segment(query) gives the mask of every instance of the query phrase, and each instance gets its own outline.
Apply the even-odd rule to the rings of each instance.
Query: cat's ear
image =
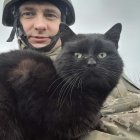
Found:
[[[120,34],[122,29],[122,27],[121,23],[118,23],[116,24],[111,28],[104,34],[106,39],[110,40],[114,42],[116,47],[118,48],[118,43],[120,38]]]
[[[77,36],[69,27],[69,26],[64,23],[60,23],[59,30],[61,40],[62,44],[62,48],[66,41],[67,42],[73,40],[74,40],[78,37]]]

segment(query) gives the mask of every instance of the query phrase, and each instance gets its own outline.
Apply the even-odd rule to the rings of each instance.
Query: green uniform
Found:
[[[96,130],[91,132],[84,138],[81,140],[140,140],[140,89],[139,89],[124,75],[123,75],[119,82],[119,83],[117,86],[108,97],[101,111],[103,116],[101,120],[101,122],[100,127],[101,131]]]
[[[101,131],[95,130],[91,132],[89,132],[89,134],[80,140],[140,140],[140,89],[139,89],[128,79],[126,75],[123,74],[117,86],[116,87],[108,97],[104,104],[102,109],[101,111],[103,116],[101,119],[100,127]],[[59,48],[53,50],[46,55],[48,55],[53,59],[54,59],[61,49]]]

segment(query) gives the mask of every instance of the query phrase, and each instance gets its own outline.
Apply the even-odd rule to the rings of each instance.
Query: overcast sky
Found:
[[[124,61],[125,67],[125,72],[130,79],[134,82],[140,87],[140,0],[72,0],[76,13],[76,20],[75,24],[70,27],[77,33],[103,33],[105,32],[115,24],[119,22],[122,23],[123,30],[122,31],[120,40],[119,45],[119,51]],[[0,52],[3,52],[18,48],[17,44],[15,39],[13,43],[6,43],[6,41],[11,30],[11,28],[4,27],[1,23],[1,18],[2,14],[0,14],[0,46]],[[0,13],[2,13],[3,5],[3,1],[5,0],[1,0],[0,9]]]

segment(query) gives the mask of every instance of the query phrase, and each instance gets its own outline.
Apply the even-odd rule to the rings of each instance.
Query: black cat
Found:
[[[54,62],[48,57],[36,51],[26,50],[13,51],[6,53],[0,54],[0,140],[77,140],[92,130],[96,129],[100,118],[100,108],[112,89],[116,86],[123,70],[123,63],[118,53],[118,43],[121,31],[121,24],[117,24],[104,34],[85,34],[75,35],[69,27],[62,23],[60,26],[60,35],[62,42],[62,50]]]

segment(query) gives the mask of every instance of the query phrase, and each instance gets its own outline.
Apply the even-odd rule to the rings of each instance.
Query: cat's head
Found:
[[[122,72],[123,68],[123,63],[118,53],[118,44],[122,27],[120,23],[116,24],[105,33],[103,34],[86,34],[76,35],[68,26],[63,23],[61,24],[60,25],[60,33],[62,44],[62,50],[61,52],[56,59],[54,63],[57,71],[61,77],[63,77],[66,81],[70,81],[74,83],[83,83],[83,85],[88,85],[99,86],[99,88],[104,84],[105,84],[109,87],[111,86],[115,86]]]

